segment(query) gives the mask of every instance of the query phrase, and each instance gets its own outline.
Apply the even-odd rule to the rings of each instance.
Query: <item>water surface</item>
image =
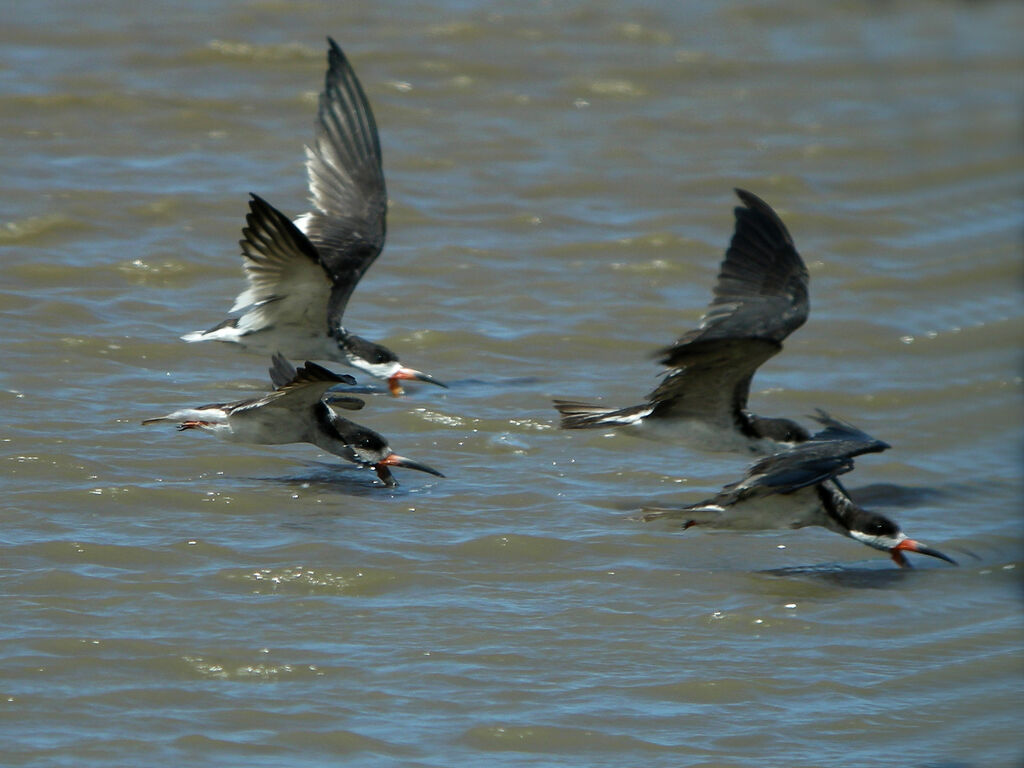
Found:
[[[838,3],[812,12],[798,2],[588,3],[122,3],[91,5],[44,2],[9,7],[0,33],[2,336],[3,469],[0,730],[7,765],[144,765],[1019,766],[1021,757],[1021,356],[1021,5],[1009,2]],[[377,395],[359,416],[405,454],[444,470],[445,480],[400,470],[395,491],[309,446],[253,448],[139,426],[140,420],[184,405],[243,397],[266,387],[266,359],[177,337],[220,320],[242,284],[237,244],[250,190],[294,216],[307,206],[301,147],[310,137],[329,33],[349,52],[377,114],[391,199],[388,246],[349,304],[348,323],[453,386],[412,388],[401,401]],[[756,376],[750,405],[760,413],[798,417],[824,407],[894,445],[859,462],[848,483],[864,501],[961,562],[899,571],[881,554],[822,530],[737,536],[631,522],[639,505],[697,502],[741,474],[745,462],[611,434],[558,432],[551,396],[636,403],[658,382],[653,353],[699,319],[732,227],[733,186],[754,190],[783,215],[811,272],[812,318]]]

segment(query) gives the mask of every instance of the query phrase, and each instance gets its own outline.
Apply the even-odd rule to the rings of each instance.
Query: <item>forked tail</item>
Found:
[[[657,507],[646,507],[642,509],[641,513],[636,519],[646,522],[663,519],[682,521],[682,526],[685,530],[695,525],[712,523],[719,518],[722,511],[720,507],[709,505],[692,505],[694,506],[669,508]]]
[[[638,406],[620,409],[613,409],[597,405],[574,401],[556,399],[552,402],[561,415],[560,427],[564,429],[584,429],[634,425],[651,413],[650,406]]]
[[[228,318],[215,326],[206,330],[195,331],[182,335],[181,339],[188,342],[194,342],[211,340],[216,341],[237,342],[243,334],[240,331],[238,327],[239,318]]]

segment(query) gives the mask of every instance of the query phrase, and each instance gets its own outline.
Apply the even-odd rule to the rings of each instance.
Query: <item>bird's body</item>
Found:
[[[726,530],[756,530],[795,529],[810,526],[820,526],[889,553],[898,565],[907,565],[903,551],[915,551],[953,562],[948,557],[907,537],[894,521],[862,508],[853,501],[836,477],[853,469],[854,456],[886,450],[889,446],[854,427],[820,412],[816,418],[826,428],[798,445],[761,459],[749,469],[742,480],[727,486],[716,496],[700,503],[676,508],[646,508],[642,520],[682,519],[684,529],[697,525]]]
[[[178,430],[198,429],[230,442],[267,445],[309,443],[360,466],[374,468],[383,483],[397,486],[388,468],[398,466],[414,469],[438,476],[444,475],[428,466],[397,455],[391,450],[386,439],[374,431],[340,416],[323,399],[328,389],[341,383],[351,384],[355,381],[351,376],[336,374],[310,361],[297,371],[282,355],[275,355],[270,373],[276,389],[266,395],[239,401],[177,410],[165,416],[142,421],[144,425],[176,421]],[[338,407],[354,410],[362,407],[362,401],[352,396],[333,400]]]
[[[752,531],[794,529],[817,525],[842,533],[833,523],[832,517],[826,513],[822,497],[816,486],[786,494],[771,494],[758,498],[757,503],[738,504],[726,499],[720,500],[712,499],[686,508],[685,514],[679,509],[666,514],[674,517],[678,513],[686,517],[685,526],[702,525],[718,530]],[[646,513],[647,520],[654,519],[657,514],[653,509]]]
[[[623,429],[634,434],[689,444],[705,450],[738,451],[763,454],[806,440],[810,434],[794,420],[758,417],[747,410],[750,382],[758,367],[781,350],[783,340],[806,321],[809,312],[808,273],[783,222],[767,204],[749,192],[735,190],[744,205],[735,209],[736,227],[713,291],[714,297],[698,328],[682,336],[676,343],[660,352],[660,362],[668,368],[662,381],[643,404],[617,409],[569,400],[555,400],[555,406],[561,414],[561,426],[566,429]]]
[[[744,412],[738,420],[717,418],[710,411],[706,416],[692,415],[669,418],[652,417],[655,407],[648,404],[613,410],[590,404],[557,399],[556,404],[563,413],[575,418],[592,420],[584,426],[562,426],[567,429],[605,429],[663,443],[676,444],[703,451],[768,455],[787,445],[793,445],[807,439],[809,433],[800,425],[788,419],[766,419],[752,416]]]
[[[402,393],[400,381],[414,379],[445,386],[428,375],[403,365],[392,350],[351,333],[343,324],[343,315],[355,286],[381,253],[385,240],[387,198],[378,133],[370,105],[349,62],[335,42],[329,39],[328,68],[319,102],[314,144],[306,149],[308,178],[314,209],[291,222],[263,201],[252,205],[241,241],[247,287],[239,294],[230,310],[232,316],[210,329],[183,335],[184,341],[217,341],[231,343],[258,354],[271,355],[281,352],[292,358],[330,360],[347,364],[387,382],[393,394]]]
[[[221,403],[177,410],[165,416],[143,421],[145,425],[162,422],[177,422],[179,430],[198,429],[230,442],[271,445],[305,442],[313,442],[314,434],[319,428],[314,414],[321,408],[323,395],[331,388],[339,384],[355,384],[352,376],[336,374],[315,364],[309,364],[300,371],[296,371],[267,395],[227,403]]]
[[[250,352],[264,356],[271,356],[286,348],[290,357],[301,359],[333,360],[337,355],[337,344],[331,336],[310,332],[306,325],[283,322],[272,326],[267,326],[248,334],[246,322],[233,322],[242,318],[235,318],[232,322],[217,326],[201,333],[202,338],[190,338],[189,341],[220,341],[232,343]]]

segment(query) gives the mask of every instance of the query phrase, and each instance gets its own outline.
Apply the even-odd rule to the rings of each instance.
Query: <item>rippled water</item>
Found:
[[[128,4],[14,3],[0,28],[2,339],[3,466],[0,730],[5,765],[159,765],[1016,766],[1021,765],[1021,444],[1022,6],[1014,2],[800,3],[317,3],[307,2]],[[301,146],[309,140],[328,33],[349,52],[378,115],[391,198],[388,245],[350,304],[349,323],[453,386],[374,398],[360,416],[402,453],[443,469],[446,480],[401,471],[396,491],[308,446],[244,447],[138,424],[178,406],[240,397],[265,388],[267,359],[176,337],[220,320],[241,285],[237,243],[250,190],[294,216],[306,208]],[[651,352],[693,325],[704,307],[732,226],[733,186],[752,189],[781,211],[811,272],[812,318],[756,377],[750,405],[761,414],[799,416],[823,406],[894,445],[889,453],[862,458],[848,483],[862,500],[961,562],[899,571],[881,554],[822,530],[738,536],[629,521],[641,504],[699,501],[742,472],[743,461],[625,437],[557,431],[553,395],[636,403],[658,380]]]

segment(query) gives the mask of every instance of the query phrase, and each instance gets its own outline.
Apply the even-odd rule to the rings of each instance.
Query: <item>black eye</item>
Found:
[[[376,441],[373,435],[366,433],[358,435],[354,442],[357,447],[367,450],[375,450],[377,446]]]
[[[869,522],[865,527],[865,531],[871,535],[880,536],[892,536],[897,534],[899,529],[894,523],[884,518],[879,517]]]
[[[377,364],[382,364],[396,362],[397,358],[394,353],[387,349],[382,347],[378,347],[373,350],[373,361]]]

